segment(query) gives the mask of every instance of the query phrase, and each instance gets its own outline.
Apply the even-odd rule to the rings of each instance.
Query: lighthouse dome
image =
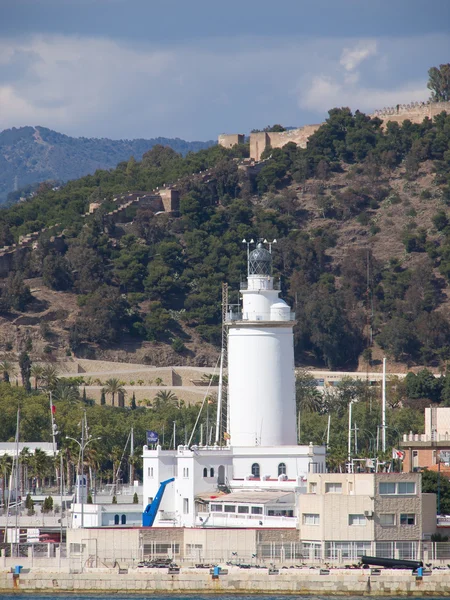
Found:
[[[249,256],[249,275],[271,275],[272,269],[272,256],[270,252],[263,247],[262,243],[258,243],[256,249],[251,252]]]

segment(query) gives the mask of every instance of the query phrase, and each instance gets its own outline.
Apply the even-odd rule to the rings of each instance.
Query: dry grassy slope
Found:
[[[376,210],[368,209],[371,219],[381,230],[374,235],[370,234],[371,225],[361,225],[356,218],[341,221],[323,218],[318,207],[317,190],[322,186],[325,195],[331,195],[337,191],[343,191],[347,187],[357,189],[360,185],[370,189],[374,184],[364,175],[352,174],[352,168],[347,166],[342,173],[337,174],[327,181],[308,182],[305,187],[296,185],[291,188],[297,192],[298,204],[306,213],[305,230],[311,230],[330,225],[337,237],[336,245],[327,252],[335,266],[339,265],[348,252],[357,248],[370,248],[375,258],[385,264],[392,258],[398,259],[403,267],[412,267],[419,261],[424,259],[424,253],[407,253],[402,242],[402,235],[407,224],[413,222],[427,231],[427,239],[438,239],[440,235],[433,226],[432,218],[438,211],[447,208],[441,199],[440,189],[435,186],[431,162],[422,164],[416,180],[408,182],[405,177],[405,171],[402,166],[391,172],[384,172],[377,183],[391,188],[401,199],[400,203],[392,204],[387,197]],[[381,369],[382,350],[375,345],[373,353],[375,365],[370,366],[371,371]],[[445,287],[442,293],[446,298],[438,310],[448,311],[450,307],[449,287]],[[390,363],[390,372],[403,372],[409,369],[406,364],[399,363]],[[427,189],[433,196],[429,199],[422,199],[420,193]],[[361,358],[358,370],[366,370],[368,366]],[[440,278],[439,272],[435,269],[435,275]]]
[[[354,169],[347,167],[327,181],[310,181],[304,186],[291,186],[291,191],[296,191],[298,207],[304,212],[304,227],[308,230],[330,225],[337,235],[336,245],[327,252],[337,266],[350,250],[356,248],[370,248],[377,259],[385,263],[391,258],[398,258],[405,267],[412,266],[425,255],[416,253],[407,254],[401,239],[404,228],[411,221],[426,229],[430,240],[439,236],[432,223],[432,216],[443,207],[439,191],[433,184],[434,177],[431,171],[431,164],[424,163],[421,167],[417,180],[412,183],[407,182],[402,168],[382,174],[379,183],[384,186],[388,185],[401,197],[401,203],[392,205],[386,198],[377,210],[368,210],[372,221],[381,229],[375,236],[370,234],[370,225],[361,225],[356,218],[340,221],[323,218],[318,207],[318,188],[323,186],[324,195],[330,195],[347,187],[356,188],[363,185],[369,188],[374,185],[365,175],[355,174]],[[45,287],[40,279],[27,280],[35,299],[28,313],[12,313],[5,317],[0,317],[0,341],[5,348],[5,342],[10,342],[15,352],[23,348],[26,338],[30,337],[33,343],[32,360],[65,360],[68,346],[68,331],[76,316],[78,309],[75,294],[56,292]],[[214,366],[217,360],[217,349],[206,343],[190,328],[186,332],[191,339],[185,343],[189,351],[184,355],[176,354],[168,344],[146,342],[138,343],[132,338],[123,340],[121,344],[110,348],[96,348],[96,358],[124,362],[145,363],[157,366],[183,365],[198,366]],[[401,372],[406,370],[406,365],[390,364],[390,371]],[[429,190],[433,197],[427,200],[421,199],[420,194],[423,190]],[[45,340],[42,323],[47,323],[50,333]],[[381,359],[382,353],[379,348],[374,348],[374,359]],[[446,300],[439,310],[449,310],[450,300]],[[366,371],[367,365],[361,362],[359,368]],[[45,346],[52,349],[50,354],[44,351]],[[417,212],[416,216],[410,216],[412,208]],[[371,366],[371,370],[376,370],[376,364]],[[448,297],[448,289],[443,292]],[[141,307],[145,312],[145,304]]]
[[[67,361],[67,351],[69,347],[69,328],[74,322],[79,309],[76,294],[57,292],[45,287],[40,278],[25,280],[31,290],[34,300],[25,314],[13,311],[8,315],[0,317],[0,343],[4,349],[9,341],[13,352],[18,352],[24,349],[26,340],[30,338],[32,342],[31,358],[35,361]],[[189,340],[185,342],[187,352],[180,354],[174,352],[169,344],[148,342],[138,342],[131,337],[124,339],[120,345],[115,345],[107,348],[95,347],[95,359],[148,364],[155,366],[215,366],[218,358],[218,350],[200,339],[193,329],[185,329]]]

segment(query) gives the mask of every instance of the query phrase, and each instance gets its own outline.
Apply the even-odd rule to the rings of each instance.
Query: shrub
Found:
[[[175,352],[180,353],[184,352],[186,349],[186,347],[183,342],[180,338],[173,338],[171,345],[172,348]]]

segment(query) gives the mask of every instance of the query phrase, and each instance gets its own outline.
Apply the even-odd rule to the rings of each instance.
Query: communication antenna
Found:
[[[249,261],[250,249],[249,251],[250,245],[255,243],[253,239],[253,238],[249,241],[248,241],[244,238],[241,242],[247,245],[247,275],[249,275]]]

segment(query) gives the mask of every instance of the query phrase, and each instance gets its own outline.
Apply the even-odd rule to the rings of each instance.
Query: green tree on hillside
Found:
[[[427,86],[431,93],[431,100],[435,102],[446,102],[450,100],[450,63],[449,63],[439,65],[439,68],[435,67],[430,68],[428,72],[429,78]]]

